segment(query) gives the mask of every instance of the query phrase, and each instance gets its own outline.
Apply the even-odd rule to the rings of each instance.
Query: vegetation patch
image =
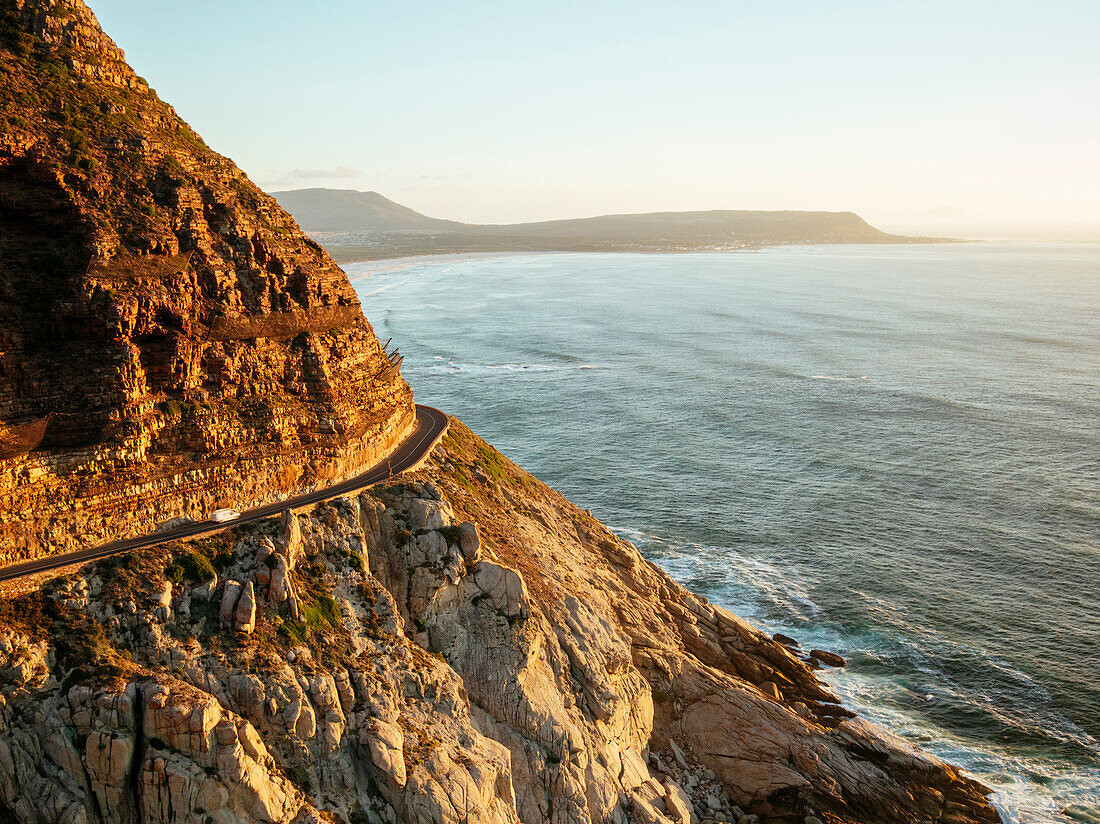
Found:
[[[352,550],[341,548],[339,550],[340,554],[345,560],[348,566],[361,573],[365,571],[365,565],[361,554]]]
[[[116,652],[102,625],[85,614],[67,607],[37,591],[16,598],[0,600],[0,626],[11,629],[33,640],[47,638],[53,650],[57,666],[63,675],[62,689],[66,690],[74,684],[86,681],[102,684],[117,682],[132,666]]]
[[[208,557],[198,552],[191,551],[176,558],[174,562],[165,570],[165,577],[170,581],[178,585],[185,581],[195,583],[203,583],[215,578],[217,574],[213,565]]]
[[[150,594],[163,579],[171,553],[179,551],[179,543],[141,550],[135,550],[109,558],[99,564],[97,571],[104,582],[104,597],[126,600],[137,600]]]
[[[340,627],[341,612],[339,606],[334,599],[326,595],[316,595],[313,601],[300,604],[300,613],[302,621],[309,628],[320,628],[326,624],[331,627]]]

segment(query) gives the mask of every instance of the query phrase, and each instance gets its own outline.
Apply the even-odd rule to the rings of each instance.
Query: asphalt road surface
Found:
[[[207,521],[186,523],[168,530],[99,545],[91,548],[33,560],[0,568],[0,582],[75,564],[89,562],[136,549],[148,548],[170,541],[212,533],[269,517],[289,508],[298,508],[369,487],[416,465],[425,457],[446,431],[449,418],[437,408],[416,405],[417,425],[411,435],[384,460],[364,473],[324,488],[244,511],[240,517],[226,523]]]

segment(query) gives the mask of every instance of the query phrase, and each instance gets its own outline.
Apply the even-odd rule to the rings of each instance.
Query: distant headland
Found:
[[[314,235],[337,261],[367,260],[427,254],[501,252],[653,252],[722,251],[788,244],[888,244],[937,242],[945,239],[894,235],[876,229],[853,212],[724,210],[625,214],[514,224],[471,224],[429,217],[374,192],[312,188],[271,193],[306,231]]]

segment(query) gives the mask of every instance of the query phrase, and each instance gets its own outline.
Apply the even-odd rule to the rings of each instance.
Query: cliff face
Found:
[[[852,716],[794,652],[680,587],[592,519],[508,461],[456,422],[425,468],[401,482],[196,541],[114,557],[0,603],[0,822],[108,822],[258,822],[614,824],[977,822],[997,820],[983,786]],[[1,561],[146,529],[167,517],[204,513],[219,500],[255,501],[352,471],[387,451],[412,425],[411,393],[380,347],[341,271],[227,160],[213,153],[134,75],[80,0],[0,0],[4,124],[0,137],[0,446]]]
[[[409,479],[219,537],[113,559],[8,603],[0,614],[0,819],[24,822],[275,822],[600,822],[784,824],[996,821],[984,788],[941,762],[852,716],[791,650],[679,586],[588,515],[525,473],[455,422],[427,467]]]
[[[326,480],[372,463],[405,435],[414,421],[410,390],[393,369],[362,313],[346,276],[270,197],[258,190],[232,162],[212,151],[133,71],[81,0],[0,0],[0,492],[0,562],[139,531],[172,517],[204,515],[219,502],[247,503]]]

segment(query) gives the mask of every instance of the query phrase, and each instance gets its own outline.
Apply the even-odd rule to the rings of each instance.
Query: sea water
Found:
[[[679,255],[569,254],[409,260],[347,266],[380,339],[394,338],[417,399],[456,415],[512,458],[603,520],[683,584],[767,629],[846,656],[850,666],[822,674],[862,714],[973,773],[996,790],[996,803],[1010,822],[1100,820],[1100,245],[945,245],[790,247],[748,252]]]

